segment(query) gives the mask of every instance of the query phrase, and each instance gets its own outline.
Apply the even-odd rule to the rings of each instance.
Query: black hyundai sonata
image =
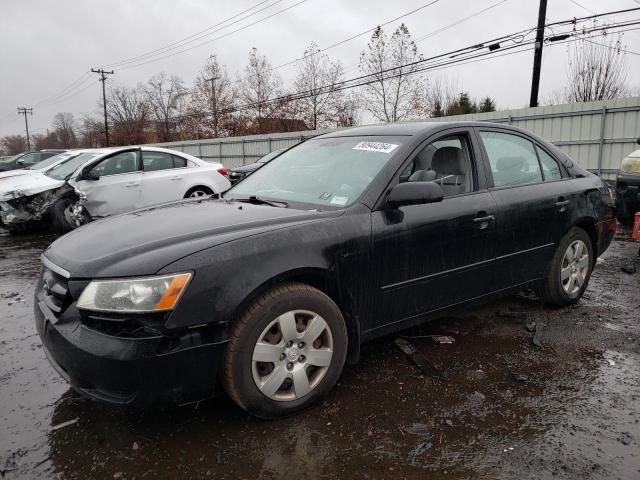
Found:
[[[615,214],[608,186],[543,139],[517,128],[487,123],[430,123],[425,122],[360,127],[320,136],[287,151],[224,194],[223,198],[196,199],[161,205],[91,223],[55,241],[42,256],[43,268],[35,294],[35,318],[46,352],[55,369],[82,395],[121,405],[161,400],[185,403],[210,396],[219,385],[245,410],[263,419],[288,414],[309,405],[333,388],[346,362],[356,362],[362,342],[417,324],[453,307],[460,307],[531,286],[545,303],[561,306],[575,303],[582,296],[597,258],[609,245],[615,232]]]

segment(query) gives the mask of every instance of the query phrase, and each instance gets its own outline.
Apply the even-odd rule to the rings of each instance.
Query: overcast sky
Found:
[[[78,116],[101,113],[97,103],[101,92],[96,73],[82,77],[90,68],[104,66],[155,50],[211,27],[257,4],[259,0],[210,1],[202,0],[112,0],[108,1],[82,0],[3,0],[0,13],[0,136],[24,132],[24,119],[16,113],[16,107],[34,107],[34,114],[29,119],[31,133],[44,133],[56,111],[71,112]],[[428,0],[307,0],[294,7],[253,26],[180,54],[132,68],[115,65],[112,80],[131,87],[161,71],[181,76],[189,87],[209,55],[216,54],[233,78],[243,67],[249,51],[254,46],[276,66],[299,57],[313,40],[322,48],[383,23],[426,4]],[[455,79],[460,87],[478,98],[488,95],[496,99],[499,109],[524,107],[528,104],[533,52],[527,52],[446,69],[433,74]],[[423,55],[430,56],[535,26],[537,20],[538,0],[507,0],[490,10],[420,42],[418,46]],[[384,28],[390,32],[404,20],[414,38],[419,38],[494,4],[500,0],[442,0]],[[549,0],[547,18],[549,22],[610,10],[639,7],[637,0],[562,0]],[[567,45],[555,45],[544,50],[541,86],[541,99],[563,85],[566,77]],[[369,35],[364,35],[326,52],[348,67],[357,63],[360,51],[365,48]],[[229,32],[296,4],[301,0],[281,0],[271,7],[231,26],[184,47],[191,47]],[[630,83],[640,85],[640,56],[627,53]],[[640,34],[639,30],[624,34],[623,41],[628,50],[640,52]],[[286,82],[296,74],[296,64],[277,70]],[[640,18],[640,12],[618,18]],[[270,0],[251,12],[272,4],[276,0]],[[63,95],[49,99],[71,85]],[[346,76],[359,74],[353,68]]]

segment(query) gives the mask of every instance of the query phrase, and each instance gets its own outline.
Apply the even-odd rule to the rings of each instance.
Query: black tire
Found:
[[[348,338],[344,319],[337,305],[324,293],[306,284],[289,282],[278,285],[262,294],[250,304],[241,318],[235,322],[231,329],[230,338],[225,354],[223,384],[227,393],[237,405],[249,413],[260,418],[269,419],[288,415],[310,406],[333,388],[341,373],[346,359]],[[282,315],[293,310],[306,310],[316,313],[326,322],[332,339],[333,352],[328,366],[315,386],[307,393],[301,397],[287,400],[273,399],[262,393],[254,379],[253,351],[256,344],[267,327]],[[279,385],[286,385],[287,379]],[[282,356],[289,360],[283,352]],[[300,361],[305,361],[303,356]]]
[[[538,293],[542,301],[548,305],[557,306],[565,306],[575,304],[582,296],[587,286],[595,263],[594,250],[590,237],[584,230],[578,227],[573,227],[569,231],[562,239],[555,253],[546,276],[542,283],[538,289]],[[577,241],[581,241],[586,247],[588,255],[588,264],[584,280],[579,289],[574,292],[567,292],[563,286],[563,282],[561,278],[561,272],[567,251],[572,244]]]
[[[192,195],[196,192],[202,192],[205,194],[201,196],[212,195],[213,195],[214,192],[208,187],[204,186],[197,186],[190,189],[185,193],[184,198],[191,198]]]
[[[59,232],[65,233],[74,229],[78,226],[68,220],[65,214],[65,210],[77,201],[71,196],[65,196],[55,202],[50,209],[50,213],[52,224],[55,230]]]

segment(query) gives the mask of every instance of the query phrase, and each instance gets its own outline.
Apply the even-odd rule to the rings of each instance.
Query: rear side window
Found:
[[[181,157],[173,156],[173,164],[174,168],[183,168],[187,167],[187,160]]]
[[[495,187],[506,187],[539,183],[543,181],[542,173],[534,145],[531,141],[516,135],[490,131],[480,132],[480,136],[486,150],[492,173]]]
[[[557,161],[552,157],[548,153],[537,146],[535,147],[539,157],[545,181],[549,181],[560,180],[562,177],[561,169]]]
[[[178,168],[183,168],[187,166],[187,162],[186,159],[162,152],[143,152],[143,171],[148,172]]]

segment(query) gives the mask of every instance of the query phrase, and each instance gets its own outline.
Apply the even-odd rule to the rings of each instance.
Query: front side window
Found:
[[[90,171],[99,176],[104,176],[122,174],[134,172],[138,170],[138,151],[130,151],[126,152],[123,152],[116,154],[101,162]]]
[[[409,137],[395,136],[363,136],[359,137],[340,137],[312,139],[281,154],[236,185],[225,194],[225,198],[245,199],[253,196],[264,199],[340,208],[354,203]]]
[[[542,174],[533,142],[517,135],[491,131],[481,131],[480,136],[486,151],[491,168],[495,187],[506,187],[539,183],[543,181]]]
[[[445,196],[458,195],[472,191],[471,159],[469,142],[466,134],[448,136],[430,143],[421,150],[403,171],[400,177],[400,182],[433,181],[441,185]]]

